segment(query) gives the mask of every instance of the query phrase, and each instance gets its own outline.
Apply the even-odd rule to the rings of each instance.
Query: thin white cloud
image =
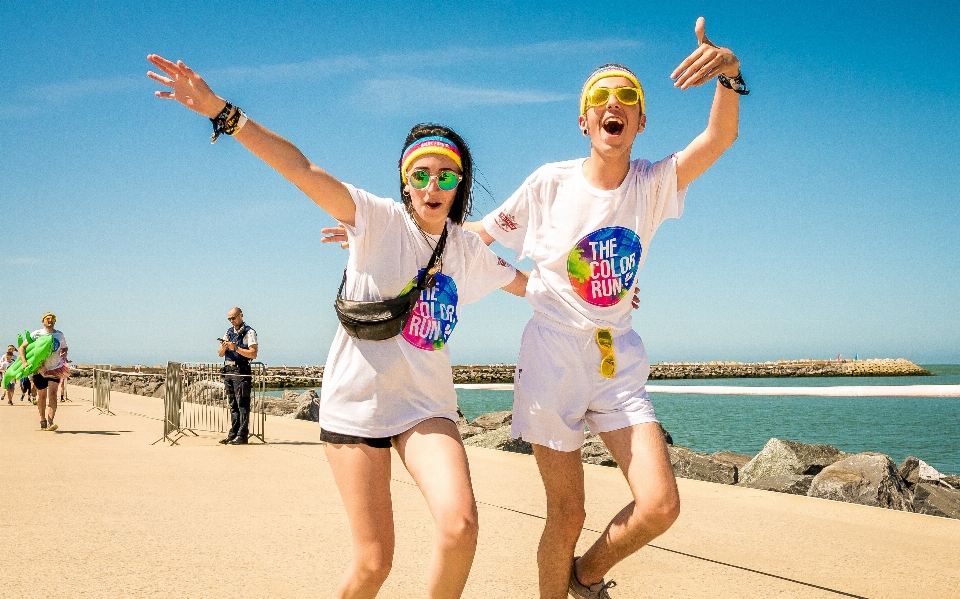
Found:
[[[377,97],[383,106],[396,109],[405,106],[440,105],[454,107],[485,105],[540,104],[568,100],[576,96],[529,90],[503,90],[445,84],[434,81],[410,77],[410,78],[376,79],[367,82],[366,91],[373,97]]]
[[[432,67],[484,63],[530,64],[531,60],[641,47],[643,42],[627,39],[605,39],[543,42],[502,47],[450,47],[442,49],[401,53],[387,53],[373,56],[347,55],[293,63],[253,66],[237,66],[204,71],[205,77],[212,82],[265,82],[283,80],[315,81],[337,76],[359,75],[373,78],[369,85],[387,85],[390,81],[383,78],[384,74],[401,72],[418,64],[428,64]],[[31,117],[62,103],[86,96],[147,90],[155,84],[139,74],[135,76],[81,79],[35,86],[22,87],[12,94],[10,103],[0,104],[0,120]],[[504,91],[465,87],[450,87],[437,84],[430,92],[445,93],[452,91],[463,94],[457,105],[533,103],[559,101],[568,97],[531,91]],[[411,84],[416,79],[405,79],[406,83],[393,92],[394,96],[403,101],[412,93]]]

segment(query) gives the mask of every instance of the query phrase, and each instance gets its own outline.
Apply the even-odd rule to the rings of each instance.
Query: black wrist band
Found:
[[[741,95],[749,95],[750,91],[748,90],[740,72],[736,76],[731,78],[722,73],[718,75],[719,83],[725,87],[732,90]]]
[[[234,107],[231,103],[227,102],[222,111],[215,117],[210,119],[213,126],[213,133],[211,139],[211,144],[215,144],[221,134],[233,135],[238,129],[238,125],[243,114],[242,110],[238,107]],[[234,111],[231,117],[231,111]]]

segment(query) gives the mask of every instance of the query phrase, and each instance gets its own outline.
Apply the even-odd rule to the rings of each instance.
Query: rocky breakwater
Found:
[[[782,360],[774,362],[751,363],[729,362],[687,363],[659,363],[651,366],[650,380],[685,379],[734,378],[780,378],[803,377],[878,377],[901,376],[928,376],[933,374],[904,358],[892,359],[848,360]]]
[[[322,379],[324,368],[323,366],[305,366],[289,367],[283,366],[275,367],[266,367],[266,386],[269,388],[296,388],[319,387]]]
[[[689,363],[659,363],[651,366],[650,380],[734,378],[846,377],[928,376],[933,374],[905,358],[892,359],[846,360],[785,360],[757,363],[727,362]],[[504,364],[466,365],[453,367],[454,383],[461,384],[513,383],[515,366]]]
[[[136,374],[124,374],[112,371],[110,383],[111,391],[134,394],[143,396],[163,398],[164,393],[165,375],[144,373]],[[93,369],[83,368],[73,368],[67,381],[68,384],[91,388],[93,387]]]
[[[700,453],[674,444],[671,436],[661,425],[674,472],[677,477],[755,489],[800,495],[944,517],[960,519],[960,476],[942,474],[921,460],[910,456],[898,467],[887,455],[869,452],[849,455],[830,445],[808,444],[772,438],[756,456],[731,452]],[[505,411],[482,415],[469,423],[461,413],[457,426],[465,445],[528,454],[533,454],[530,443],[511,437],[512,412]],[[617,463],[598,435],[589,435],[580,451],[583,463],[616,467]]]
[[[515,365],[492,364],[490,365],[467,365],[453,366],[453,379],[455,384],[489,384],[493,383],[506,384],[512,384],[514,381],[514,375]]]

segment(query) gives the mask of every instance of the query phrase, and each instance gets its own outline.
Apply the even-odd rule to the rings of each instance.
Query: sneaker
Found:
[[[248,444],[248,442],[247,438],[238,436],[232,440],[227,444],[235,445]]]
[[[616,582],[612,580],[608,582],[601,581],[588,587],[580,583],[576,576],[575,561],[579,558],[574,558],[574,565],[571,570],[571,574],[568,589],[568,594],[576,599],[612,599],[606,590],[616,586]]]
[[[236,437],[232,436],[227,436],[219,441],[220,444],[230,444],[233,440]]]
[[[47,428],[47,421],[45,420],[41,420],[40,426],[40,430],[44,432]]]
[[[53,423],[50,423],[45,430],[49,432],[52,432],[57,430],[59,426]]]

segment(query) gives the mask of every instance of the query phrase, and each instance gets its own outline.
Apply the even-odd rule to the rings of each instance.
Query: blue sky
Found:
[[[240,305],[261,337],[261,358],[269,364],[323,363],[337,323],[331,306],[347,253],[319,242],[319,229],[333,222],[308,199],[228,137],[211,147],[209,123],[174,103],[155,99],[145,56],[151,52],[188,62],[217,92],[296,144],[315,162],[345,181],[387,197],[397,197],[396,162],[405,133],[417,121],[444,122],[469,141],[494,198],[478,194],[476,218],[506,198],[538,165],[585,155],[589,147],[576,126],[578,92],[585,76],[598,64],[615,61],[634,67],[647,90],[648,125],[633,154],[655,160],[685,147],[705,126],[712,90],[674,90],[668,74],[695,47],[694,22],[703,14],[708,37],[736,52],[753,93],[742,102],[740,138],[710,171],[691,186],[683,218],[661,226],[640,276],[642,305],[634,320],[653,361],[738,360],[844,356],[905,357],[920,362],[960,362],[960,248],[958,81],[951,73],[960,58],[954,39],[960,8],[956,3],[551,2],[547,3],[264,3],[4,2],[0,5],[0,340],[6,341],[54,310],[76,361],[125,363],[213,359],[231,305]],[[450,344],[454,363],[513,362],[530,309],[524,300],[498,292],[466,308]]]

